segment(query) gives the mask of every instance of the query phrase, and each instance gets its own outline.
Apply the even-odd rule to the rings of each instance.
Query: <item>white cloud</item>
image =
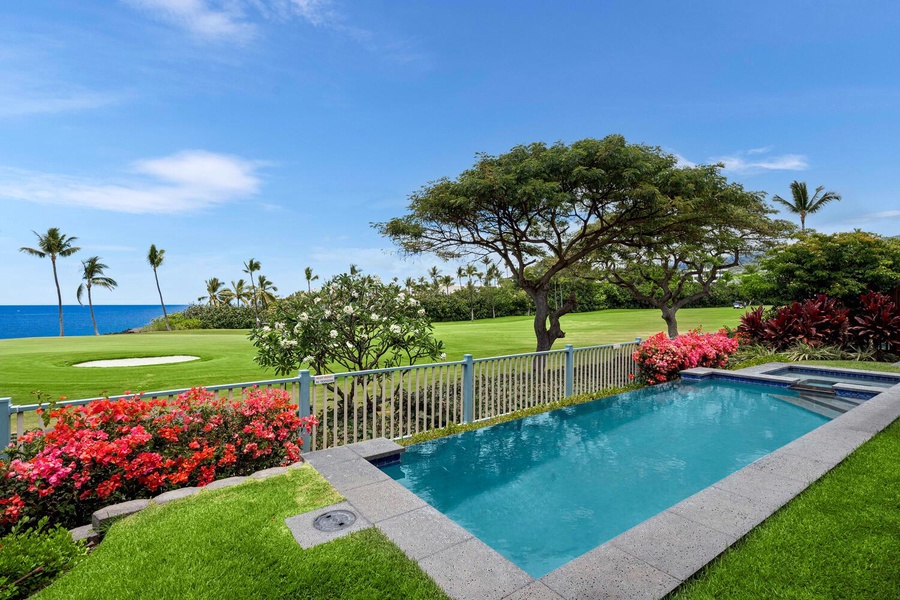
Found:
[[[805,155],[797,154],[788,154],[773,156],[763,156],[770,152],[772,147],[768,146],[737,152],[732,155],[708,158],[707,164],[724,163],[724,170],[737,173],[750,173],[768,170],[803,170],[808,168],[808,159]],[[692,167],[698,164],[675,152],[673,152],[678,167]]]
[[[130,170],[134,174],[118,181],[106,182],[53,174],[40,173],[0,167],[0,198],[36,202],[46,204],[60,204],[136,214],[167,214],[197,211],[256,194],[261,183],[256,173],[260,163],[245,160],[238,157],[195,150],[182,152],[167,157],[137,161]]]
[[[798,154],[789,154],[756,159],[748,159],[740,155],[736,155],[719,157],[711,159],[714,162],[722,162],[725,166],[725,170],[735,172],[750,172],[764,170],[805,170],[808,166],[808,160],[806,156]]]
[[[677,153],[673,153],[673,155],[676,159],[676,167],[694,167],[698,164],[689,160],[683,156]]]
[[[21,90],[0,90],[0,118],[20,117],[41,114],[52,114],[100,108],[114,104],[120,101],[121,97],[117,95],[91,92],[71,91],[53,94],[43,93],[38,91],[19,89]]]
[[[60,58],[52,53],[48,47],[52,45],[43,37],[33,41],[29,38],[0,44],[0,66],[2,73],[0,80],[0,118],[12,118],[97,109],[120,102],[127,94],[90,89],[71,80],[73,73],[59,67]]]
[[[291,4],[295,12],[312,24],[317,26],[325,24],[333,20],[335,16],[334,12],[331,8],[331,4],[330,0],[291,0]]]
[[[146,11],[160,20],[184,29],[201,38],[208,39],[221,39],[225,38],[244,42],[254,34],[254,27],[246,18],[240,6],[234,2],[223,3],[213,6],[206,0],[125,0],[130,4]]]
[[[265,19],[286,19],[297,17],[315,26],[327,25],[335,19],[336,14],[331,8],[330,0],[123,0],[129,4],[143,10],[157,19],[185,30],[200,39],[208,41],[228,41],[245,42],[255,36],[257,27],[253,19],[258,15]]]
[[[900,210],[892,210],[886,211],[866,214],[861,217],[861,219],[866,221],[888,219],[896,218],[900,217]]]
[[[773,147],[771,146],[766,146],[764,147],[754,148],[747,151],[746,154],[750,155],[757,154],[765,154],[771,151]]]

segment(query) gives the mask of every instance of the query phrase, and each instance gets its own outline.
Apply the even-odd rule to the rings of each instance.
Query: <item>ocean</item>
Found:
[[[35,337],[54,337],[59,335],[58,305],[30,305],[26,306],[0,305],[0,339]],[[94,305],[94,311],[100,333],[116,333],[150,324],[153,319],[162,316],[162,307],[158,305]],[[63,305],[65,336],[94,335],[88,306]],[[186,305],[166,305],[168,314],[185,309]]]

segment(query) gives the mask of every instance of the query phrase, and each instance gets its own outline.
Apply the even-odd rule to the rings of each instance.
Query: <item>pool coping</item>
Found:
[[[304,459],[320,472],[360,513],[415,561],[451,597],[457,599],[544,599],[645,598],[655,599],[664,597],[878,433],[900,416],[900,383],[881,392],[852,409],[560,567],[537,580],[365,460],[367,442],[304,454]],[[722,373],[781,386],[791,377],[765,376],[760,370],[772,370],[790,363],[773,363]],[[379,448],[390,442],[380,438]]]

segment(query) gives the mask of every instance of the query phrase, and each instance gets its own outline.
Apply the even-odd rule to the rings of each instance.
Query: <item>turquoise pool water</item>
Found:
[[[534,577],[541,576],[815,428],[829,419],[770,396],[793,394],[790,390],[720,381],[706,381],[645,389],[412,446],[403,455],[402,464],[383,468],[385,472]]]

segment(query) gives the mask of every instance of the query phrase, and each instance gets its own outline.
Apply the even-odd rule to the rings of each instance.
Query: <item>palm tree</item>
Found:
[[[166,308],[161,291],[160,285],[158,279],[157,269],[163,264],[164,260],[165,250],[156,248],[155,244],[151,244],[147,258],[148,262],[153,270],[157,288],[165,320],[167,331],[172,331],[168,320]]]
[[[249,304],[249,294],[246,288],[246,283],[244,279],[239,279],[237,282],[233,281],[231,282],[230,297],[228,301],[229,304],[232,299],[236,301],[238,306],[242,304],[246,305]]]
[[[200,301],[207,300],[207,305],[214,306],[221,304],[222,301],[220,297],[224,285],[217,277],[213,277],[205,281],[207,296],[202,296],[197,300]]]
[[[49,228],[46,234],[42,235],[32,231],[38,237],[38,248],[21,247],[19,251],[41,258],[50,257],[58,296],[59,316],[60,336],[64,336],[63,311],[61,291],[58,279],[56,263],[57,257],[68,257],[81,249],[71,244],[78,238],[68,236],[60,233],[59,228]]]
[[[319,279],[319,275],[313,275],[313,271],[311,267],[307,266],[305,269],[305,278],[307,282],[308,286],[308,292],[311,293],[311,282]]]
[[[256,287],[256,293],[258,296],[259,302],[264,310],[267,309],[270,303],[275,301],[276,297],[274,293],[278,291],[278,288],[273,285],[271,281],[267,279],[264,275],[259,275]]]
[[[805,220],[807,215],[815,213],[825,205],[833,201],[841,201],[841,195],[832,191],[824,191],[824,186],[817,187],[812,198],[809,197],[806,182],[799,182],[795,180],[790,185],[792,200],[788,201],[777,195],[773,196],[773,200],[783,205],[792,213],[799,214],[801,222],[801,232],[805,231]]]
[[[472,322],[474,320],[474,295],[475,287],[473,282],[473,278],[480,278],[481,274],[474,265],[470,264],[465,267],[464,274],[468,277],[467,286],[469,292],[470,314]]]
[[[439,288],[440,284],[440,280],[441,274],[439,269],[437,266],[433,266],[428,272],[429,277],[431,278],[432,284],[435,289]]]
[[[110,290],[117,287],[117,282],[111,278],[104,276],[104,271],[108,266],[100,262],[99,256],[92,256],[82,262],[83,268],[82,282],[77,289],[76,296],[79,304],[83,306],[82,297],[83,292],[86,290],[95,335],[99,335],[92,303],[92,287],[102,287]]]
[[[466,268],[462,266],[459,266],[456,272],[456,275],[459,281],[459,285],[461,289],[463,285],[462,279],[466,276]]]
[[[451,293],[450,292],[450,287],[454,284],[454,279],[452,275],[443,275],[441,278],[441,283],[444,287],[447,294]]]
[[[486,264],[488,265],[484,276],[484,280],[489,289],[489,297],[492,309],[492,318],[496,318],[495,297],[495,292],[492,288],[492,283],[495,282],[499,283],[501,273],[498,267],[489,261]]]
[[[234,298],[234,293],[231,289],[227,288],[223,288],[218,295],[218,304],[221,306],[230,306],[231,302]]]
[[[250,284],[250,298],[253,308],[256,326],[258,327],[260,323],[257,304],[257,296],[253,276],[254,272],[260,270],[261,266],[260,262],[252,258],[245,262],[243,272],[249,274]]]

